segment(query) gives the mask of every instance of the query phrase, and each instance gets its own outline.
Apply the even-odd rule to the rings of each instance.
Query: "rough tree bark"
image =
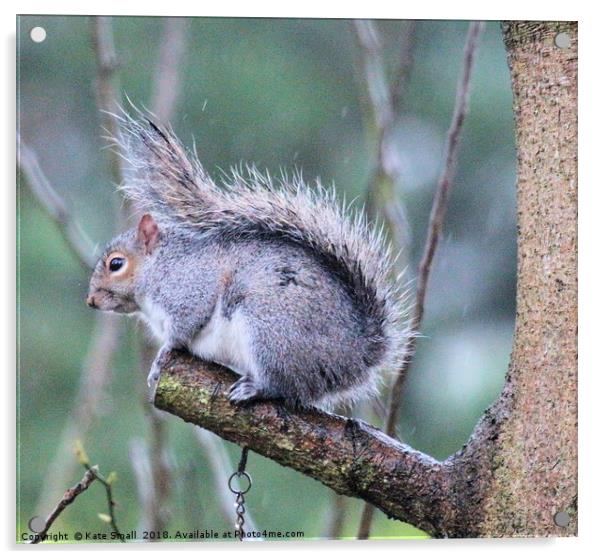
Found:
[[[226,394],[235,374],[220,367],[201,362],[183,353],[173,353],[163,370],[155,395],[156,406],[316,479],[342,494],[358,497],[377,506],[389,516],[410,523],[438,537],[527,536],[575,535],[577,531],[577,246],[577,23],[513,22],[502,25],[512,78],[518,159],[517,203],[518,207],[518,263],[516,328],[511,362],[502,394],[482,417],[468,443],[457,453],[441,463],[399,442],[365,423],[316,411],[292,412],[272,401],[241,408],[229,405]],[[558,526],[553,519],[557,512],[568,512],[568,526]]]

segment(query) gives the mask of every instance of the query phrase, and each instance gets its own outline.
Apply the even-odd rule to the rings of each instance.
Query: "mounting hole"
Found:
[[[554,41],[555,45],[559,48],[563,48],[564,49],[569,47],[571,43],[570,37],[568,33],[564,32],[559,32],[555,37]]]
[[[44,519],[39,516],[34,516],[29,520],[28,525],[29,528],[31,532],[36,533],[40,533],[43,529],[45,525]]]
[[[37,26],[31,29],[30,33],[30,37],[33,42],[39,43],[43,42],[46,38],[47,34],[45,29],[42,27]]]
[[[554,522],[557,526],[562,527],[564,528],[568,526],[570,521],[570,518],[568,513],[564,511],[558,511],[554,516]]]

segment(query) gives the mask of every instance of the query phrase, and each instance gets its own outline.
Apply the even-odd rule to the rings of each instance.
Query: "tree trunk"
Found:
[[[465,448],[442,463],[394,440],[364,423],[316,411],[294,412],[269,401],[242,407],[230,406],[226,391],[235,378],[231,372],[174,351],[165,365],[154,397],[156,406],[323,482],[339,493],[364,499],[394,518],[409,522],[438,537],[529,536],[573,535],[577,533],[577,289],[576,243],[577,223],[577,25],[573,23],[515,22],[502,25],[513,86],[518,162],[517,200],[518,208],[518,265],[516,330],[510,367],[502,394],[481,419]]]
[[[517,196],[518,218],[518,254],[517,309],[513,354],[503,394],[491,418],[500,410],[495,440],[484,447],[491,456],[482,463],[491,469],[490,487],[482,496],[481,533],[489,535],[558,535],[577,534],[577,476],[577,23],[515,22],[502,25],[512,79],[518,162]],[[556,526],[553,515],[563,511],[570,514],[568,527]],[[484,449],[468,448],[478,457]]]

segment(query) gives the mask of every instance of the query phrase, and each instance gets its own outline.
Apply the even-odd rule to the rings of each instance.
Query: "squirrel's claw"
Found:
[[[162,367],[164,366],[167,356],[173,347],[174,346],[170,344],[166,344],[161,347],[156,356],[153,362],[149,373],[147,377],[147,384],[149,388],[154,389],[158,383],[160,376]]]
[[[153,363],[153,364],[149,373],[147,377],[147,384],[149,388],[154,388],[158,382],[158,381],[160,377],[160,368]]]
[[[230,387],[229,394],[229,401],[234,404],[238,404],[256,399],[261,397],[261,390],[249,376],[243,376]]]

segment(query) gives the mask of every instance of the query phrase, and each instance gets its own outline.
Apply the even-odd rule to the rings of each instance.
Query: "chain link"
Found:
[[[248,447],[243,447],[240,460],[237,471],[232,474],[228,481],[228,486],[231,492],[236,495],[235,506],[237,518],[234,527],[239,540],[243,542],[244,536],[244,526],[245,520],[244,515],[246,511],[245,506],[245,500],[244,496],[250,489],[252,485],[252,480],[250,476],[245,470],[248,453]],[[231,485],[234,478],[238,479],[240,485],[240,480],[243,479],[248,483],[246,488],[241,487],[235,488]]]

